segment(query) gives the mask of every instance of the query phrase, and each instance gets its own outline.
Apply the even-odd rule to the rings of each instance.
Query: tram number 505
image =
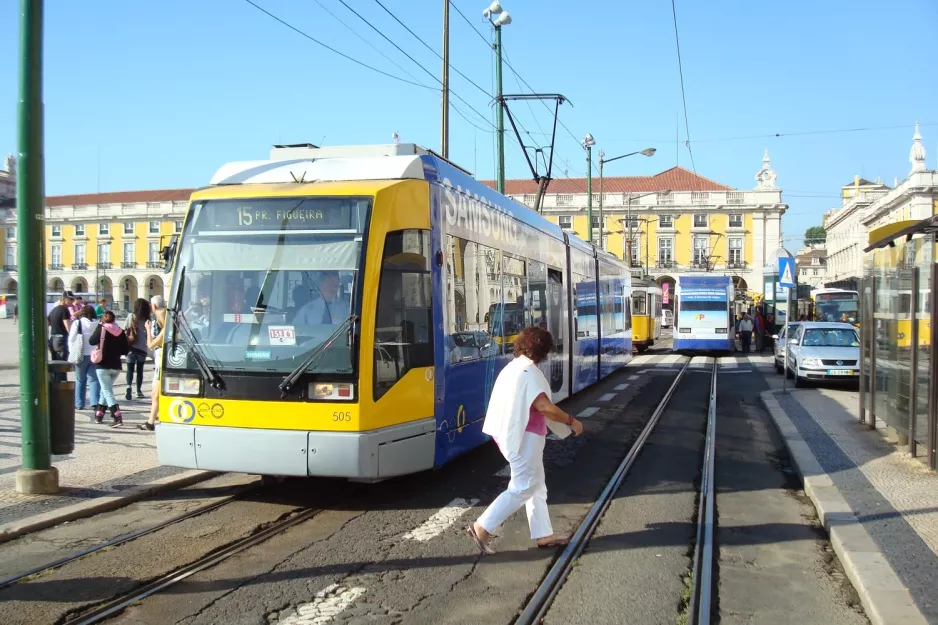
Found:
[[[338,422],[350,422],[352,419],[350,412],[333,412],[333,421]]]

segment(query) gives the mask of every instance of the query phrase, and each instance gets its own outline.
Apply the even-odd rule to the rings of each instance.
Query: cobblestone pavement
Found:
[[[791,391],[789,395],[777,395],[778,401],[839,491],[908,590],[929,622],[938,622],[938,607],[933,598],[934,583],[938,576],[938,476],[886,438],[882,430],[873,431],[858,422],[858,393],[824,388]],[[781,376],[777,376],[777,386],[781,387]]]
[[[30,496],[14,492],[14,476],[21,463],[21,440],[19,390],[19,373],[16,348],[3,352],[0,362],[0,523],[15,521],[102,495],[110,495],[184,471],[176,468],[159,466],[154,433],[138,430],[137,425],[145,421],[149,406],[150,380],[152,376],[152,364],[145,367],[144,400],[124,401],[125,379],[123,373],[115,386],[115,395],[120,399],[124,422],[123,428],[110,428],[108,417],[103,424],[95,424],[89,410],[76,412],[76,444],[73,454],[53,457],[53,464],[59,471],[62,491],[56,496]],[[0,342],[16,346],[16,333],[11,320],[0,320]]]

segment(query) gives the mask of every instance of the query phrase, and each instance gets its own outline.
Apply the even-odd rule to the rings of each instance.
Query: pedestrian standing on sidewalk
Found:
[[[146,322],[146,334],[149,338],[147,347],[152,350],[155,365],[151,391],[151,406],[149,415],[146,423],[137,425],[139,429],[153,431],[158,420],[159,400],[159,391],[161,375],[162,355],[162,350],[164,338],[164,331],[166,324],[166,310],[163,296],[155,296],[150,300],[153,318]]]
[[[531,537],[540,548],[566,544],[567,540],[554,537],[549,515],[543,456],[549,420],[559,424],[565,424],[577,435],[582,434],[582,424],[550,401],[551,390],[548,381],[537,365],[545,360],[553,349],[553,341],[549,332],[539,327],[527,327],[520,332],[514,344],[514,358],[501,372],[495,382],[483,426],[483,432],[492,436],[510,466],[511,478],[507,488],[466,531],[483,554],[494,554],[488,543],[493,532],[523,505],[526,509]]]
[[[136,384],[137,400],[144,399],[142,388],[145,362],[149,353],[148,344],[148,337],[146,325],[151,316],[151,305],[145,298],[140,298],[135,301],[133,312],[127,319],[124,326],[129,346],[129,352],[126,359],[127,363],[126,381],[127,385],[125,396],[126,401],[131,401],[134,378],[136,372]]]
[[[762,352],[765,345],[765,320],[762,312],[762,308],[757,308],[754,320],[754,327],[753,331],[756,345],[756,351],[760,353]]]
[[[123,425],[120,407],[114,395],[113,386],[122,368],[121,357],[128,353],[128,344],[126,334],[115,321],[115,316],[113,312],[105,311],[101,322],[90,338],[89,343],[97,348],[92,358],[96,365],[98,379],[101,387],[102,404],[96,412],[95,417],[98,423],[103,422],[105,407],[110,410],[113,421],[112,427],[119,427]]]
[[[70,360],[75,363],[76,382],[75,387],[75,406],[78,411],[86,408],[86,388],[90,388],[90,406],[97,413],[99,409],[103,411],[101,406],[100,385],[97,376],[96,366],[91,360],[91,355],[94,349],[90,342],[91,337],[99,324],[95,317],[94,310],[89,304],[82,309],[79,317],[73,320],[69,332],[68,345],[74,345],[76,337],[80,334],[82,338],[82,352],[80,356],[69,354]]]
[[[72,321],[70,307],[73,302],[73,298],[64,292],[58,303],[50,312],[47,319],[50,330],[49,347],[51,360],[67,361],[67,339]],[[57,372],[51,374],[53,381],[66,381],[68,376],[64,373]]]
[[[738,323],[741,345],[741,351],[746,354],[750,353],[753,330],[753,322],[751,317],[746,313]]]

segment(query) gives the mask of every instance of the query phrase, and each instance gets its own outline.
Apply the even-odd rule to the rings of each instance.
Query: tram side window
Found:
[[[502,292],[503,298],[501,306],[496,305],[491,307],[490,333],[502,347],[502,353],[512,353],[516,337],[526,325],[525,305],[527,289],[526,262],[506,255],[502,255]]]
[[[632,295],[632,311],[633,315],[646,315],[646,293],[642,291],[634,291]]]
[[[548,328],[547,309],[547,268],[545,264],[535,261],[528,261],[528,291],[526,301],[528,313],[526,325]]]
[[[596,292],[596,278],[584,276],[574,273],[572,277],[574,285],[574,299],[573,304],[575,316],[574,321],[575,340],[596,339],[598,335],[598,312]]]
[[[498,349],[491,332],[495,311],[501,304],[501,256],[498,250],[450,235],[448,235],[445,250],[446,262],[445,359],[452,364],[472,361],[494,355]]]
[[[425,230],[405,230],[387,233],[382,262],[375,323],[374,364],[374,400],[378,400],[411,369],[433,365],[430,256],[430,232]]]

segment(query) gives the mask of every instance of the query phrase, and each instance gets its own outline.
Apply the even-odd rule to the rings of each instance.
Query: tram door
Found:
[[[562,390],[564,381],[564,370],[566,341],[563,308],[565,293],[562,280],[562,273],[558,270],[548,269],[548,295],[547,299],[548,307],[547,312],[548,328],[554,340],[554,349],[550,357],[550,375],[549,379],[552,392],[557,393]]]

